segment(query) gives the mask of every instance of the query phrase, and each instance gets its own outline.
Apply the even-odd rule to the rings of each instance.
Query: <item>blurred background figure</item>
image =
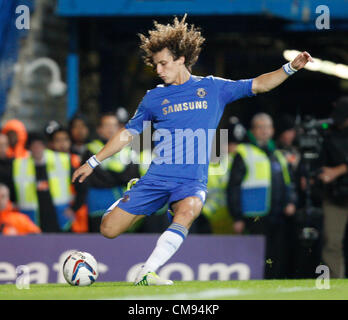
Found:
[[[51,141],[50,141],[52,149],[58,152],[70,153],[71,151],[71,141],[69,135],[68,130],[62,127],[54,131],[54,132],[51,136]]]
[[[73,199],[71,184],[71,176],[73,171],[68,154],[60,153],[47,149],[46,144],[46,139],[44,134],[34,132],[29,135],[27,145],[31,155],[26,158],[16,158],[13,162],[13,181],[16,194],[16,203],[20,211],[28,215],[35,224],[41,228],[42,232],[55,232],[70,231],[74,216],[76,210],[80,208],[83,203],[83,196]]]
[[[282,114],[277,120],[275,125],[275,129],[276,143],[277,147],[284,155],[288,162],[291,166],[293,171],[296,170],[300,161],[300,153],[298,149],[295,144],[296,137],[295,118],[288,114]]]
[[[322,152],[320,158],[322,169],[319,178],[324,183],[324,193],[323,208],[324,218],[323,222],[324,240],[322,255],[323,262],[330,268],[330,277],[335,278],[345,278],[345,268],[343,250],[343,242],[348,220],[348,96],[340,98],[336,102],[332,117],[334,121],[334,127],[330,135],[324,140]]]
[[[9,141],[9,145],[7,153],[7,156],[13,158],[22,157],[26,157],[29,155],[27,150],[25,148],[26,143],[28,135],[25,125],[20,121],[16,119],[13,119],[6,122],[3,127],[2,132],[8,136]]]
[[[0,160],[8,159],[7,153],[9,146],[9,140],[7,135],[3,133],[0,132]]]
[[[88,185],[87,200],[89,223],[89,232],[99,232],[99,229],[102,216],[107,208],[120,198],[121,198],[126,188],[128,181],[132,178],[139,177],[139,172],[138,165],[128,162],[130,164],[125,164],[121,157],[124,156],[129,160],[131,156],[131,151],[130,147],[126,147],[122,152],[112,156],[104,161],[95,169],[93,173],[86,181]],[[101,148],[105,145],[108,140],[122,128],[123,124],[117,117],[115,113],[110,112],[101,115],[97,125],[97,138],[87,144],[87,150],[84,155],[82,161],[85,162],[93,155],[99,152]]]
[[[248,143],[242,143],[238,145],[231,169],[227,190],[229,211],[234,220],[234,231],[238,234],[245,232],[251,234],[263,234],[266,238],[266,257],[265,278],[282,278],[286,277],[289,264],[289,259],[291,240],[288,236],[287,228],[288,218],[295,214],[295,208],[296,197],[291,182],[290,168],[283,154],[277,149],[272,139],[274,130],[272,118],[268,114],[258,113],[251,120],[251,129],[248,133]]]
[[[82,114],[77,114],[70,120],[68,128],[71,140],[71,152],[77,154],[82,157],[82,156],[86,150],[86,145],[89,141],[89,138],[90,132],[87,120]]]
[[[49,122],[45,129],[45,132],[48,137],[48,145],[50,149],[57,152],[62,152],[70,155],[71,166],[72,170],[77,169],[81,163],[81,159],[79,155],[75,153],[71,152],[71,141],[68,130],[61,125],[57,122],[53,120]],[[87,206],[85,203],[86,192],[87,190],[86,186],[80,184],[75,186],[73,183],[71,186],[71,191],[74,198],[73,201],[78,200],[76,201],[80,204],[80,208],[75,207],[74,214],[74,219],[71,226],[71,231],[80,233],[88,231],[88,213]]]
[[[71,145],[71,140],[69,136],[68,130],[65,129],[61,124],[54,120],[52,120],[46,125],[45,129],[45,133],[48,139],[48,143],[47,144],[48,148],[49,148],[55,151],[60,152],[70,153]]]
[[[9,141],[8,136],[5,134],[0,132],[0,183],[2,183],[6,185],[10,190],[10,198],[13,202],[15,198],[14,193],[11,170],[12,170],[12,158],[8,158],[8,149],[10,144]]]
[[[236,117],[232,117],[229,119],[228,132],[228,153],[231,157],[232,162],[233,161],[233,155],[234,155],[239,144],[243,142],[246,142],[246,136],[247,132],[245,128],[238,118]]]
[[[9,141],[8,136],[5,134],[0,132],[0,183],[4,184],[9,188],[10,192],[10,197],[11,201],[15,200],[14,188],[13,187],[11,169],[12,171],[12,158],[8,157]]]
[[[5,235],[19,235],[36,234],[41,232],[39,227],[34,224],[27,215],[19,212],[14,208],[10,198],[9,188],[4,184],[0,183],[0,234]]]
[[[227,150],[226,155],[227,159],[220,159],[218,163],[210,162],[208,172],[207,195],[205,204],[202,210],[202,213],[209,222],[211,232],[215,234],[230,234],[234,233],[232,216],[228,213],[226,191],[234,156],[238,144],[245,141],[246,134],[246,130],[237,117],[232,117],[229,119],[228,132],[228,145],[224,146]],[[227,172],[221,170],[224,161],[227,161]]]

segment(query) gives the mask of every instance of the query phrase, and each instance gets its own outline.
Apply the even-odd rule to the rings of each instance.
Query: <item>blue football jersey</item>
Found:
[[[142,132],[144,128],[152,122],[155,131],[153,137],[156,155],[145,176],[157,177],[165,180],[180,181],[192,179],[207,183],[208,169],[211,149],[216,129],[223,114],[224,109],[227,104],[242,98],[253,96],[252,89],[252,79],[234,81],[212,76],[200,77],[191,75],[189,80],[180,85],[160,85],[153,89],[148,91],[140,103],[134,117],[125,125],[126,129],[134,135]]]

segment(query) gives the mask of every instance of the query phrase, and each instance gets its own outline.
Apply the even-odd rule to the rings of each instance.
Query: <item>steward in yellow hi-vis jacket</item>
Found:
[[[217,163],[211,162],[208,170],[207,197],[202,212],[209,222],[212,234],[234,234],[233,225],[233,219],[228,210],[226,192],[227,187],[234,156],[237,148],[239,144],[245,141],[246,135],[246,130],[237,117],[230,117],[228,127],[228,143],[226,155]]]
[[[243,217],[253,217],[266,215],[270,212],[271,208],[272,178],[272,165],[268,155],[263,150],[252,144],[240,144],[237,148],[237,152],[240,156],[245,166],[246,172],[240,186],[241,210]],[[274,157],[273,161],[278,163],[280,167],[278,167],[281,171],[280,177],[283,181],[285,187],[289,187],[291,182],[288,168],[288,164],[285,158],[280,151],[274,150],[272,157]],[[278,190],[274,190],[275,193]]]
[[[266,260],[273,262],[266,265],[265,272],[266,278],[275,278],[284,277],[288,262],[288,249],[290,236],[286,235],[293,224],[293,219],[296,209],[296,195],[293,187],[290,167],[284,155],[276,148],[272,138],[274,132],[272,118],[263,112],[254,116],[252,122],[251,129],[248,133],[249,142],[238,145],[231,170],[227,190],[227,198],[229,211],[234,220],[234,231],[238,234],[245,232],[249,234],[260,234],[266,237]]]
[[[217,234],[233,234],[233,220],[231,216],[228,211],[226,195],[226,190],[228,182],[229,174],[233,159],[233,155],[231,152],[227,157],[227,172],[224,174],[219,174],[218,172],[220,168],[220,163],[210,163],[208,171],[207,196],[202,212],[209,222],[212,233]]]
[[[42,232],[53,232],[70,231],[71,225],[74,219],[75,212],[83,205],[84,196],[82,191],[82,197],[77,196],[73,197],[72,188],[71,177],[74,170],[69,154],[50,150],[46,148],[44,135],[33,133],[29,135],[28,148],[30,152],[30,156],[26,158],[14,158],[12,165],[12,177],[14,186],[16,201],[16,205],[20,211],[28,215],[35,224],[41,228]],[[77,185],[77,189],[82,188]],[[80,194],[81,190],[77,190]]]

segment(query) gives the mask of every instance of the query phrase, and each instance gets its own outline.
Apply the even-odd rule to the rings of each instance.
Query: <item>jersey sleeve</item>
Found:
[[[225,79],[217,77],[213,77],[213,81],[214,81],[218,89],[220,101],[220,103],[224,106],[229,103],[245,97],[251,97],[255,95],[252,91],[252,85],[253,79],[249,79],[237,80],[237,81]]]
[[[136,135],[139,134],[149,125],[152,118],[151,114],[147,108],[145,104],[144,98],[139,105],[134,115],[128,122],[125,126],[125,127],[132,135]]]

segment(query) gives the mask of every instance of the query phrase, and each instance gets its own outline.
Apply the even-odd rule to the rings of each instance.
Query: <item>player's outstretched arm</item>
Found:
[[[93,171],[94,168],[98,165],[104,160],[108,158],[114,154],[122,150],[123,146],[124,147],[132,141],[132,136],[127,129],[123,128],[116,133],[105,145],[98,153],[89,159],[86,163],[81,166],[73,173],[72,180],[73,184],[78,178],[78,182],[82,183]]]
[[[272,72],[263,74],[255,78],[254,79],[252,85],[252,90],[254,94],[256,94],[270,91],[271,90],[278,86],[282,83],[291,75],[297,71],[303,68],[309,61],[312,62],[314,61],[308,52],[304,51],[297,56],[294,60],[286,64],[277,70]]]

